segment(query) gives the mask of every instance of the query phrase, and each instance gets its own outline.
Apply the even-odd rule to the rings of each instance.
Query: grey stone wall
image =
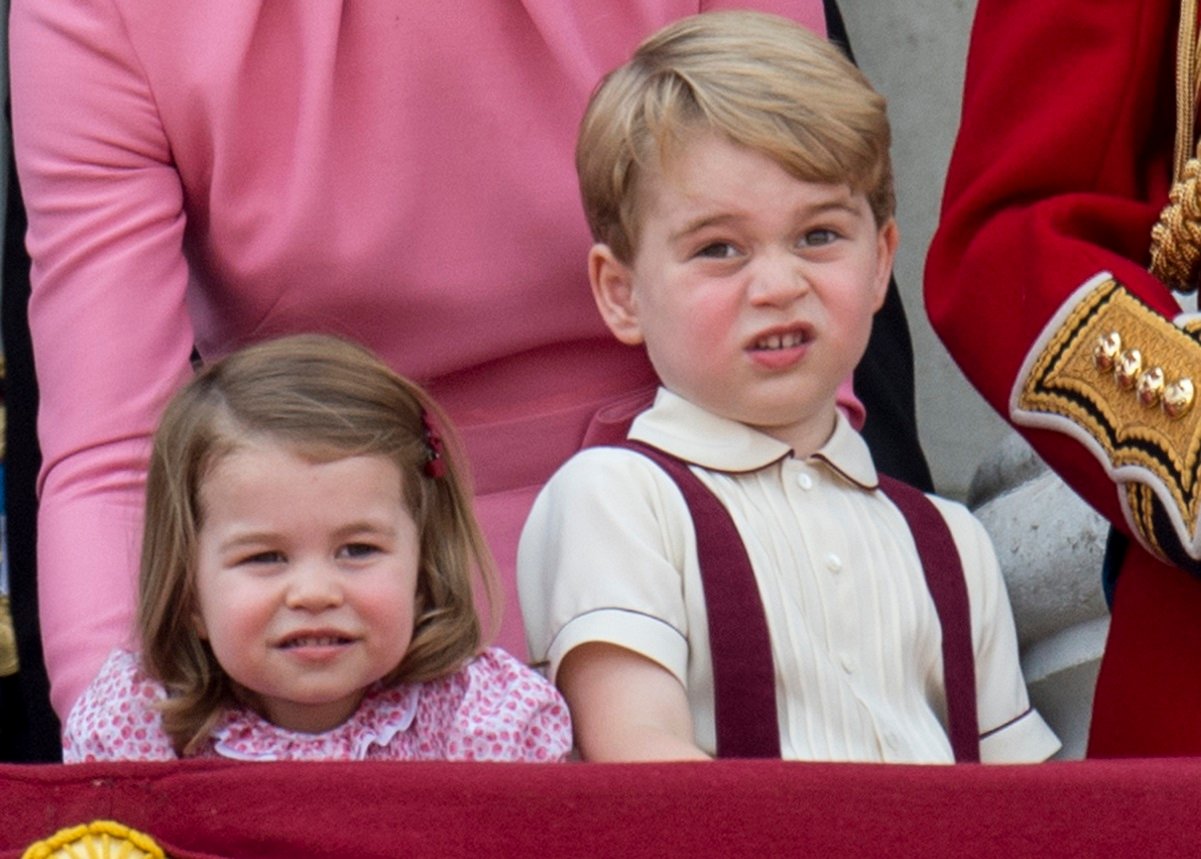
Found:
[[[946,167],[958,125],[964,65],[975,2],[963,0],[839,0],[858,63],[875,86],[887,97],[894,130],[893,158],[895,163],[901,240],[895,271],[904,299],[915,343],[919,426],[936,483],[942,494],[964,499],[978,464],[1008,430],[964,379],[929,327],[922,305],[921,284],[926,251],[937,222]]]

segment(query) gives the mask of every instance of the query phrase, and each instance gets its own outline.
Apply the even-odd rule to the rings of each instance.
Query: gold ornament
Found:
[[[23,854],[22,859],[110,859],[164,859],[165,855],[161,847],[149,836],[114,821],[99,820],[58,831],[49,838],[32,844]]]
[[[1116,331],[1112,331],[1107,334],[1099,337],[1093,353],[1095,367],[1103,372],[1108,372],[1113,369],[1122,347],[1122,339],[1120,333]]]
[[[1184,416],[1192,407],[1195,397],[1195,390],[1193,382],[1187,378],[1183,378],[1167,385],[1163,393],[1162,407],[1165,414],[1172,419],[1178,419]]]
[[[18,672],[20,667],[14,626],[11,614],[9,596],[0,592],[0,677],[6,677],[14,675]]]
[[[1119,386],[1127,390],[1131,389],[1135,386],[1136,380],[1142,370],[1142,355],[1138,349],[1129,349],[1121,354],[1114,369],[1115,378]]]
[[[1153,367],[1139,376],[1136,386],[1136,390],[1139,401],[1144,407],[1152,407],[1158,404],[1165,387],[1165,374],[1161,367]]]

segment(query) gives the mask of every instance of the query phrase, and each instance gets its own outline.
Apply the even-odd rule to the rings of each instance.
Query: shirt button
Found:
[[[806,473],[800,473],[797,478],[798,485],[804,490],[810,490],[813,486],[813,480],[811,476]]]
[[[825,555],[824,562],[827,568],[830,572],[837,573],[841,571],[843,564],[840,557],[834,553],[829,553]]]
[[[848,654],[843,654],[840,658],[841,665],[847,674],[852,674],[855,670],[855,663],[853,658]]]

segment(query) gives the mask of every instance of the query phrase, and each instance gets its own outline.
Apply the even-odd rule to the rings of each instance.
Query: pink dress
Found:
[[[248,708],[227,709],[211,734],[194,756],[258,761],[281,760],[418,760],[554,762],[564,760],[571,750],[572,734],[567,707],[553,685],[500,649],[489,649],[451,676],[425,683],[371,688],[349,720],[327,732],[316,734],[295,733],[270,723]],[[153,704],[165,698],[164,688],[142,672],[137,654],[116,649],[103,665],[100,673],[73,707],[64,727],[64,762],[173,760],[177,758],[161,725],[161,716]]]
[[[517,536],[535,494],[554,469],[581,445],[598,408],[653,389],[654,377],[642,350],[617,344],[603,327],[587,286],[585,260],[590,241],[577,196],[572,154],[579,116],[600,75],[627,58],[638,41],[672,20],[708,8],[754,6],[824,29],[821,0],[515,0],[503,3],[438,3],[421,0],[241,1],[213,9],[192,0],[24,0],[13,5],[10,24],[14,145],[29,218],[28,246],[33,260],[30,316],[40,392],[39,589],[45,654],[56,710],[65,714],[114,646],[129,643],[148,440],[165,402],[189,375],[192,348],[212,360],[253,339],[305,329],[353,336],[435,393],[464,434],[474,471],[480,516],[502,572],[505,618],[497,642],[518,654],[525,651],[512,574]]]

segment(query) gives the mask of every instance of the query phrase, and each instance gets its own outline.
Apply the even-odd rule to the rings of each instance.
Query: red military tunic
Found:
[[[962,123],[948,177],[942,224],[932,243],[926,271],[926,301],[933,325],[972,382],[1077,492],[1132,539],[1117,584],[1110,633],[1096,692],[1089,748],[1090,756],[1201,754],[1201,542],[1198,525],[1201,506],[1201,404],[1191,404],[1190,392],[1201,388],[1201,337],[1190,329],[1171,290],[1148,272],[1151,230],[1166,203],[1172,182],[1178,4],[1162,0],[1103,4],[1092,0],[980,0],[969,53]],[[1096,355],[1103,340],[1114,348]]]

